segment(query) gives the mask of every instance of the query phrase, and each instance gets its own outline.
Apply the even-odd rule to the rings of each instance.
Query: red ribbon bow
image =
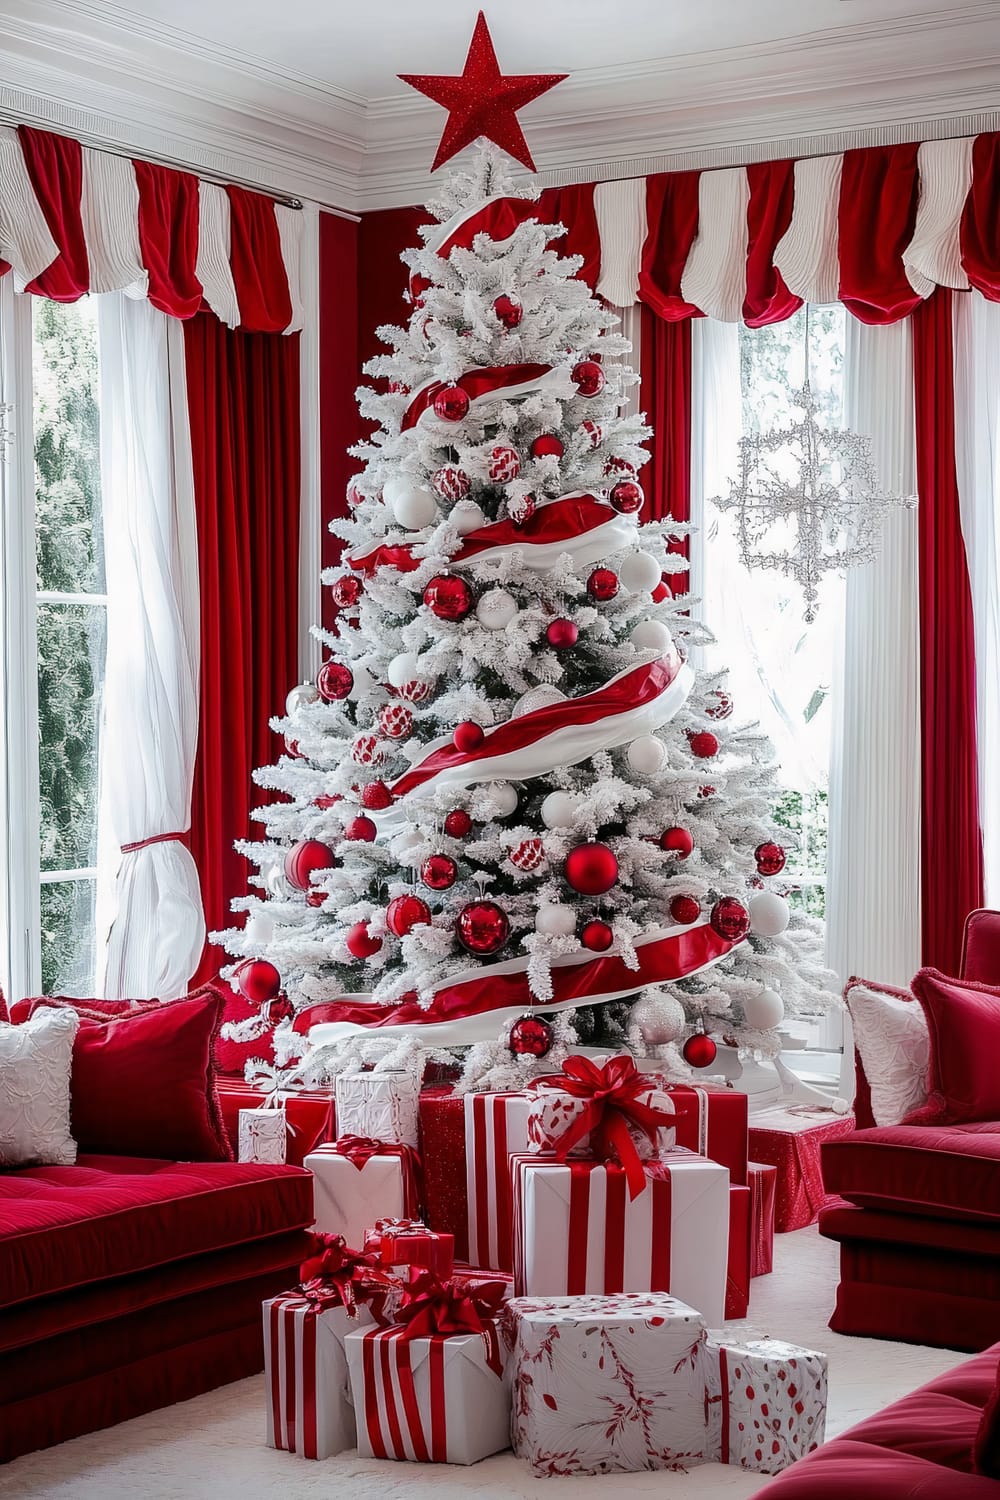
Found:
[[[481,1334],[486,1350],[487,1363],[499,1377],[503,1370],[497,1322],[508,1286],[503,1280],[478,1282],[473,1286],[448,1280],[442,1282],[430,1272],[425,1272],[414,1281],[407,1291],[397,1315],[403,1340],[471,1334]]]
[[[372,1253],[367,1251],[360,1252],[349,1248],[341,1235],[317,1234],[313,1238],[313,1252],[300,1266],[301,1294],[312,1303],[323,1307],[344,1306],[353,1317],[358,1303],[370,1303],[374,1316],[379,1317],[389,1292],[399,1290],[399,1281],[381,1267]]]
[[[374,1138],[348,1134],[338,1138],[333,1147],[334,1152],[347,1158],[359,1172],[372,1157],[378,1155],[400,1157],[403,1169],[403,1186],[404,1206],[409,1213],[417,1214],[424,1196],[423,1174],[421,1158],[416,1149],[406,1143],[378,1141]]]
[[[543,1077],[529,1085],[533,1090],[554,1089],[586,1101],[586,1105],[555,1144],[555,1158],[564,1162],[573,1148],[589,1133],[591,1150],[594,1158],[605,1163],[616,1158],[624,1170],[631,1200],[644,1190],[646,1180],[643,1164],[629,1129],[630,1124],[645,1134],[655,1146],[657,1131],[674,1123],[672,1112],[656,1108],[640,1100],[638,1096],[657,1087],[657,1080],[638,1071],[633,1058],[627,1055],[615,1056],[601,1067],[585,1056],[573,1055],[564,1061],[562,1074]]]
[[[338,1138],[334,1145],[335,1152],[348,1158],[357,1169],[361,1170],[371,1157],[385,1152],[386,1148],[385,1144],[373,1138],[349,1134]]]

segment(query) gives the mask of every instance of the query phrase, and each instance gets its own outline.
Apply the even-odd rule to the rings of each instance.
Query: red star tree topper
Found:
[[[484,14],[480,10],[462,76],[397,75],[404,81],[448,110],[449,115],[432,167],[434,171],[479,137],[486,137],[531,171],[536,170],[516,114],[518,110],[565,79],[566,75],[502,75]]]

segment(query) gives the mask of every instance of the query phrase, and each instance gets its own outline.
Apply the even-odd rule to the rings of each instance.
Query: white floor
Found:
[[[669,1500],[751,1496],[767,1479],[711,1464],[683,1474],[648,1473],[590,1480],[568,1479],[535,1480],[509,1452],[468,1469],[361,1461],[350,1455],[317,1463],[269,1450],[263,1444],[263,1381],[255,1378],[20,1460],[0,1470],[0,1496],[57,1497],[61,1500],[251,1500],[277,1494],[284,1500],[384,1500],[388,1497],[431,1500],[446,1494],[478,1500],[555,1500],[568,1496],[669,1496]],[[837,1336],[826,1328],[837,1276],[837,1248],[809,1229],[776,1239],[776,1272],[755,1282],[750,1320],[730,1328],[790,1339],[830,1354],[829,1436],[835,1434],[967,1357],[956,1352]]]

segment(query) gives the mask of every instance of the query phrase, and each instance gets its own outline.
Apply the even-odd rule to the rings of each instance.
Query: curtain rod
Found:
[[[141,150],[134,155],[129,150],[110,146],[94,137],[74,132],[71,138],[90,149],[99,153],[129,160],[138,159],[171,169],[182,171],[212,184],[221,186],[234,185],[273,199],[277,204],[300,212],[304,207],[304,201],[283,191],[240,177],[195,167],[191,164],[165,155]],[[28,124],[51,133],[63,133],[51,131],[51,121],[0,108],[0,122],[13,125]],[[359,222],[359,216],[326,203],[318,205],[335,215],[353,222]]]

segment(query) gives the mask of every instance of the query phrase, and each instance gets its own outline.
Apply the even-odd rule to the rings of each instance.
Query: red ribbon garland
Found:
[[[416,570],[420,565],[420,560],[414,557],[410,545],[380,545],[367,553],[348,559],[349,566],[354,570],[362,572],[369,577],[382,567],[392,567],[402,573],[408,573]]]
[[[499,546],[519,547],[558,544],[569,541],[618,519],[618,512],[589,493],[577,496],[568,496],[539,507],[522,525],[517,526],[509,519],[488,524],[467,534],[452,559],[452,564],[469,561],[481,553]]]
[[[592,1156],[602,1162],[617,1160],[624,1169],[631,1199],[637,1197],[646,1187],[645,1169],[629,1130],[630,1124],[641,1130],[655,1146],[657,1131],[672,1124],[673,1114],[642,1102],[638,1096],[656,1087],[656,1080],[638,1072],[633,1058],[623,1055],[614,1057],[601,1067],[584,1056],[574,1055],[565,1060],[562,1074],[537,1079],[530,1086],[531,1090],[553,1089],[584,1101],[584,1107],[554,1145],[555,1159],[564,1164],[572,1149],[589,1133]]]
[[[401,432],[414,428],[426,410],[432,409],[435,396],[443,390],[458,387],[464,391],[472,402],[483,396],[495,395],[502,396],[505,390],[530,382],[536,382],[550,371],[551,365],[539,363],[524,363],[478,368],[467,371],[453,382],[431,381],[415,393],[402,419]]]
[[[426,1271],[412,1283],[397,1314],[397,1322],[401,1328],[400,1338],[405,1341],[442,1336],[477,1334],[483,1337],[488,1365],[498,1377],[503,1375],[503,1367],[497,1322],[509,1285],[501,1280],[479,1282],[473,1285],[449,1280],[443,1281]]]

